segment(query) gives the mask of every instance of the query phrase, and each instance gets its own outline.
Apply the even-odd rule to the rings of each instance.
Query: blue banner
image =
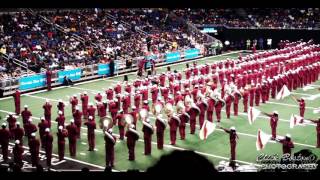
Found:
[[[151,61],[151,59],[156,60],[157,58],[157,56],[155,55],[150,55],[152,56],[147,56],[146,58],[148,61],[146,65],[147,68],[151,67],[150,59]]]
[[[98,75],[109,75],[110,73],[110,69],[109,64],[99,64],[98,67]]]
[[[77,69],[70,70],[64,71],[59,71],[58,74],[58,78],[60,83],[63,83],[64,78],[66,75],[69,79],[73,80],[77,80],[81,78],[81,69],[79,68]]]
[[[185,51],[185,59],[195,58],[195,57],[199,56],[200,50],[195,48],[196,49],[189,49]]]
[[[21,77],[19,80],[19,86],[20,84],[19,89],[21,90],[25,90],[34,88],[43,87],[46,85],[46,78],[45,74],[39,74],[41,75],[36,75],[25,77]]]
[[[180,53],[178,52],[175,52],[171,53],[167,53],[166,56],[166,61],[167,63],[174,62],[178,60],[180,60]]]

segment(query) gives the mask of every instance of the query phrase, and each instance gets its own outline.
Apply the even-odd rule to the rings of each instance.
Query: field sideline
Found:
[[[152,156],[147,156],[143,155],[144,148],[142,128],[141,122],[136,127],[140,134],[140,139],[136,146],[136,161],[132,162],[128,161],[128,152],[126,142],[118,140],[115,150],[115,170],[124,171],[131,169],[145,170],[149,167],[156,163],[160,156],[176,149],[181,150],[190,149],[206,157],[216,165],[222,160],[228,161],[230,156],[229,135],[220,130],[215,131],[206,141],[201,141],[198,136],[199,130],[198,126],[195,135],[189,135],[190,130],[188,125],[186,129],[186,140],[182,141],[177,133],[177,146],[170,145],[168,128],[165,133],[165,148],[161,151],[156,149],[156,137],[154,133],[153,137]],[[231,116],[230,120],[226,119],[225,111],[222,112],[222,119],[221,126],[228,128],[231,126],[236,126],[238,132],[239,138],[237,146],[237,161],[241,164],[253,164],[258,167],[261,165],[256,162],[257,156],[262,153],[269,154],[282,154],[282,145],[274,142],[268,143],[265,149],[260,152],[256,151],[256,137],[257,131],[260,127],[265,133],[271,133],[268,117],[260,116],[252,125],[248,125],[247,114],[243,113],[242,99],[239,104],[239,117]],[[98,92],[104,92],[104,90],[117,82],[122,82],[124,74],[116,77],[100,79],[90,81],[77,84],[73,87],[58,87],[49,92],[45,91],[41,91],[24,94],[21,98],[21,106],[28,104],[30,109],[34,116],[34,122],[36,125],[43,114],[42,106],[46,99],[50,99],[53,105],[52,114],[52,121],[54,121],[57,115],[57,100],[69,101],[67,96],[80,93],[84,91],[88,91],[89,101],[94,102],[94,95]],[[277,129],[278,135],[284,136],[286,133],[290,133],[295,144],[294,152],[304,149],[310,149],[320,158],[320,149],[315,148],[316,140],[316,128],[314,124],[308,124],[304,126],[297,126],[292,129],[289,126],[289,121],[291,114],[298,114],[299,110],[298,105],[291,98],[287,98],[278,102],[272,98],[267,104],[262,104],[257,108],[265,112],[271,112],[276,109],[279,112],[280,118]],[[88,151],[86,128],[84,125],[81,130],[81,139],[77,144],[77,161],[86,163],[98,166],[102,169],[105,165],[104,139],[100,129],[96,129],[96,151],[92,152]],[[301,88],[294,91],[293,95],[297,97],[304,97],[315,96],[315,100],[306,100],[306,107],[305,117],[313,119],[318,118],[318,115],[313,113],[314,109],[320,106],[319,98],[320,91],[316,89],[320,86],[319,80],[304,91]],[[14,112],[14,105],[12,97],[0,99],[0,109],[1,123],[5,121],[5,117],[8,112]],[[203,64],[238,56],[238,53],[231,53],[225,55],[209,57],[196,60],[198,64]],[[187,63],[191,64],[191,61],[170,65],[172,71],[175,70],[182,71]],[[56,137],[57,127],[55,122],[53,122],[52,131],[54,135],[54,148],[53,153],[57,154],[57,146]],[[72,117],[70,105],[65,108],[66,120],[67,124]],[[129,81],[135,80],[135,72],[128,74]],[[158,74],[167,70],[165,66],[156,69]],[[66,140],[66,156],[69,156],[68,145]],[[114,133],[118,134],[118,128],[114,127]],[[154,118],[151,114],[151,121],[154,125]],[[18,121],[22,122],[20,116]],[[214,114],[214,120],[216,120],[215,113]],[[233,116],[233,107],[231,113]]]

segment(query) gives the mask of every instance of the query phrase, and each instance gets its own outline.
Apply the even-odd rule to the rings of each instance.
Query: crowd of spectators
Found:
[[[237,14],[236,9],[192,9],[188,8],[190,9],[175,9],[174,11],[177,15],[186,19],[190,21],[195,24],[201,25],[206,24],[211,24],[224,26],[233,27],[249,27],[253,26],[252,22],[248,18],[242,17]]]
[[[0,54],[5,54],[7,58],[1,57],[0,62],[0,79],[19,76],[25,69],[17,67],[11,60],[16,59],[27,64],[32,71],[39,72],[41,68],[68,69],[96,63],[106,63],[112,60],[132,61],[132,59],[152,53],[157,54],[188,48],[198,47],[207,42],[206,36],[198,31],[191,30],[186,23],[185,19],[195,24],[210,24],[223,25],[231,27],[256,27],[279,28],[315,28],[319,23],[319,8],[304,9],[300,8],[283,9],[275,8],[259,9],[255,8],[239,9],[178,9],[172,10],[159,8],[155,9],[92,9],[37,11],[20,11],[16,13],[1,13],[0,18]],[[231,43],[230,45],[240,49],[245,42]],[[63,31],[57,30],[56,25],[62,27]],[[49,21],[44,21],[42,17]]]
[[[45,12],[34,11],[34,13],[27,11],[23,11],[16,13],[5,13],[0,16],[0,46],[1,50],[0,54],[6,54],[10,60],[14,58],[26,63],[30,66],[36,69],[44,68],[63,69],[66,67],[77,67],[89,64],[99,63],[106,63],[113,59],[125,59],[145,56],[146,52],[159,53],[164,53],[176,50],[193,47],[203,42],[203,35],[195,34],[188,31],[186,24],[171,17],[167,11],[159,9],[83,9],[85,10],[64,11],[56,10]],[[0,73],[7,72],[10,77],[11,75],[5,64],[1,63]],[[58,30],[55,25],[62,27],[63,31]],[[45,17],[48,21],[44,21],[41,17]]]
[[[218,25],[230,27],[241,28],[264,28],[285,29],[289,29],[293,28],[297,29],[308,28],[319,28],[320,19],[319,18],[320,13],[319,8],[254,8],[232,9],[224,9],[221,8],[217,9],[181,9],[173,10],[176,14],[194,23],[199,25],[208,24]]]

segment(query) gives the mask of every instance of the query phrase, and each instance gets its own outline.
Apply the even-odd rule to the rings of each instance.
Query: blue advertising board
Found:
[[[195,58],[195,57],[199,56],[200,50],[195,48],[193,49],[191,49],[185,50],[185,59]]]
[[[43,87],[46,85],[46,78],[45,74],[38,74],[40,75],[36,75],[25,77],[21,77],[19,80],[19,89],[21,90],[25,90],[34,88]]]
[[[180,60],[180,53],[178,52],[174,52],[170,53],[167,53],[166,56],[166,62],[169,63],[174,62],[178,60]]]
[[[106,75],[110,74],[110,69],[109,64],[99,64],[98,67],[98,75]]]
[[[151,67],[150,59],[151,61],[151,59],[156,60],[157,58],[157,56],[155,55],[150,55],[152,56],[147,56],[146,58],[148,61],[146,65],[147,68]]]
[[[63,80],[66,75],[69,79],[73,80],[77,80],[81,78],[81,69],[79,68],[77,69],[70,70],[64,71],[59,71],[58,74],[58,79],[60,83],[63,83]]]
[[[110,68],[109,64],[99,64],[98,67],[98,75],[109,75],[110,73]],[[118,70],[118,61],[115,61],[115,65],[114,72],[115,74]]]

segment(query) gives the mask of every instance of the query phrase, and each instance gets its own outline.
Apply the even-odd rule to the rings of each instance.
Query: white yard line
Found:
[[[287,106],[292,107],[300,107],[297,105],[295,105],[283,103],[275,102],[268,101],[265,103],[270,104],[274,104]],[[319,108],[311,107],[305,107],[306,109],[310,109],[315,110],[313,109],[317,109]]]
[[[312,96],[312,94],[308,94],[302,93],[291,92],[291,94],[294,94],[306,96]]]
[[[85,88],[81,88],[72,86],[68,88],[76,89],[84,91],[88,91],[93,94],[99,93],[103,93],[103,91],[99,91]]]
[[[308,86],[311,86],[316,87],[320,87],[320,85],[312,84]]]

